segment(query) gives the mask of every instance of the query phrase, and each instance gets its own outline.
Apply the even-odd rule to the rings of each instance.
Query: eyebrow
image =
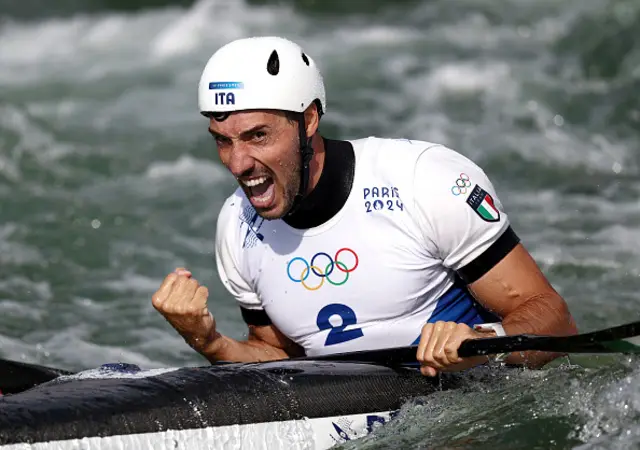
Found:
[[[250,129],[244,131],[240,133],[241,139],[245,139],[255,133],[269,127],[265,124],[261,124],[254,127]],[[210,128],[208,130],[210,134],[211,134],[216,138],[220,137],[221,138],[227,138],[228,140],[228,137],[216,132]]]

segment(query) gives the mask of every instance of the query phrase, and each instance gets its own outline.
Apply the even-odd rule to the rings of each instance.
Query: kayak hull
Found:
[[[279,448],[272,439],[286,443],[285,448],[327,448],[335,443],[368,434],[374,423],[385,423],[408,399],[430,395],[434,390],[455,386],[455,377],[440,380],[424,377],[414,368],[394,368],[353,362],[278,361],[258,364],[226,364],[151,372],[107,374],[102,372],[64,376],[21,393],[0,397],[0,449],[55,449],[166,448],[224,448]],[[294,447],[298,439],[301,447]]]
[[[86,450],[90,449],[113,450],[219,450],[234,448],[246,450],[252,449],[287,450],[308,449],[320,450],[329,448],[334,445],[366,436],[376,427],[388,422],[394,415],[394,411],[380,411],[369,414],[358,414],[321,418],[295,420],[191,429],[174,430],[137,434],[107,436],[34,443],[11,444],[0,447],[4,450]]]

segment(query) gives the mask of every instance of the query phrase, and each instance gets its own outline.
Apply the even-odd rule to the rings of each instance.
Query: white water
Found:
[[[246,332],[237,308],[220,286],[213,264],[213,235],[218,209],[234,182],[220,165],[196,104],[196,85],[203,65],[217,47],[236,37],[264,34],[286,35],[302,44],[323,69],[329,91],[329,105],[324,125],[332,137],[350,138],[371,135],[418,138],[446,143],[482,163],[497,186],[519,234],[561,294],[565,295],[581,326],[590,329],[624,322],[638,316],[640,281],[640,225],[637,138],[616,135],[598,121],[574,121],[559,109],[560,100],[583,92],[595,95],[593,104],[574,107],[596,109],[614,91],[615,81],[580,78],[578,63],[557,59],[551,48],[583,11],[601,8],[604,0],[559,1],[549,0],[428,2],[385,15],[314,18],[284,6],[249,6],[244,1],[200,0],[190,8],[166,8],[134,13],[106,13],[22,22],[11,20],[0,22],[0,262],[0,356],[77,369],[123,360],[145,368],[205,364],[150,306],[150,297],[166,273],[177,266],[189,266],[199,280],[211,288],[211,304],[222,332],[240,339]],[[637,428],[629,416],[613,415],[623,445],[636,443]],[[577,437],[596,441],[605,416],[594,416]],[[580,413],[611,404],[606,394],[574,410]],[[453,402],[447,397],[434,400],[434,411]],[[621,385],[627,397],[637,399],[632,386]],[[562,385],[559,381],[550,395],[561,395]],[[584,383],[577,396],[595,389]],[[416,432],[427,426],[413,417]],[[595,383],[609,389],[609,378]]]

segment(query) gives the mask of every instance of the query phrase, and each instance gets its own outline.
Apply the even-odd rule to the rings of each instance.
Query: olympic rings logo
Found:
[[[451,187],[451,192],[456,196],[462,195],[467,193],[467,188],[471,186],[471,182],[469,176],[464,173],[461,173],[455,183],[455,186]]]
[[[357,253],[349,248],[340,248],[333,257],[324,252],[318,252],[312,257],[310,262],[301,257],[295,257],[288,262],[287,269],[287,274],[290,280],[296,283],[301,283],[304,288],[310,291],[315,291],[321,288],[324,284],[325,280],[330,284],[336,286],[344,285],[348,281],[350,274],[358,267],[359,261]],[[295,278],[292,274],[292,266],[297,262],[302,264],[303,267],[298,278]],[[339,259],[344,253],[353,255],[350,262],[351,267],[346,266],[349,262],[344,262]],[[318,277],[320,281],[311,285],[307,282],[311,273]],[[328,262],[324,268],[322,259]],[[344,275],[337,277],[338,272],[342,272]],[[301,264],[296,264],[299,268]],[[298,272],[294,270],[294,275]]]

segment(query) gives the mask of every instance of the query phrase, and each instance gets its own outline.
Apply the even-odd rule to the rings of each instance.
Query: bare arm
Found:
[[[257,326],[249,326],[248,341],[238,341],[223,335],[217,331],[215,318],[207,308],[208,289],[192,278],[191,272],[183,268],[178,268],[167,276],[158,290],[152,297],[152,304],[165,318],[192,348],[203,355],[210,361],[255,362],[281,359],[304,354],[303,350],[285,336],[273,325]]]
[[[304,355],[303,349],[285,336],[274,325],[258,326],[250,325],[248,339],[244,341],[239,341],[216,332],[210,344],[201,349],[196,349],[212,363],[216,361],[249,362],[259,362],[283,359]]]
[[[545,334],[559,336],[577,334],[577,327],[565,301],[550,284],[534,260],[522,244],[518,244],[514,249],[486,274],[469,286],[478,301],[486,308],[503,318],[502,324],[507,335],[522,334]],[[537,352],[512,353],[507,360],[508,363],[519,364],[523,363],[530,367],[541,367],[561,354]]]

